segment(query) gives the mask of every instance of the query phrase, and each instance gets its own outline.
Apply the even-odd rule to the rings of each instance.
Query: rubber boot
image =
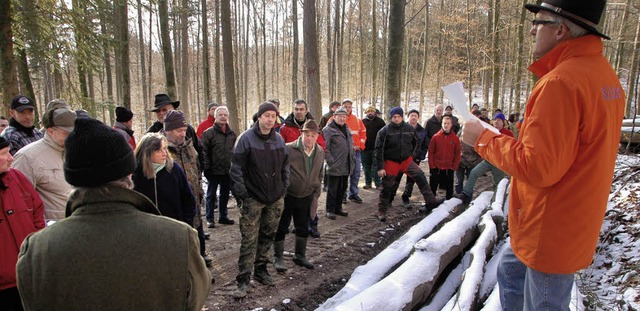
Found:
[[[254,280],[264,285],[275,286],[275,282],[268,273],[266,265],[264,266],[256,266],[254,269]]]
[[[287,271],[287,268],[283,258],[284,246],[284,240],[280,240],[282,241],[274,241],[273,245],[274,251],[274,266],[277,272],[283,272]]]
[[[308,261],[306,257],[306,253],[307,239],[306,237],[296,237],[295,250],[295,254],[293,258],[293,260],[296,265],[302,266],[308,269],[314,269],[314,264]]]

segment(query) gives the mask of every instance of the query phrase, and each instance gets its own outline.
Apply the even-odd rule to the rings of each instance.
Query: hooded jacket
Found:
[[[249,129],[240,135],[235,144],[231,160],[230,176],[233,183],[232,190],[235,196],[241,199],[252,198],[264,204],[272,204],[284,196],[289,185],[289,161],[286,146],[281,136],[273,129],[266,135],[261,133],[258,121]]]
[[[207,298],[211,284],[211,276],[200,254],[196,231],[183,223],[161,216],[150,200],[135,191],[115,186],[106,186],[106,188],[85,188],[74,192],[69,199],[66,218],[47,228],[27,237],[22,246],[17,265],[18,285],[26,310],[89,310],[99,308],[118,310],[200,310]]]
[[[603,46],[601,39],[594,35],[587,35],[560,43],[530,66],[529,70],[539,77],[527,102],[525,117],[518,140],[506,135],[498,135],[488,130],[483,131],[476,143],[475,150],[485,159],[512,177],[508,217],[512,249],[517,257],[529,267],[545,273],[570,274],[588,266],[592,261],[607,204],[616,158],[625,106],[625,95],[616,74],[602,54]],[[571,122],[557,122],[557,120],[571,120]]]

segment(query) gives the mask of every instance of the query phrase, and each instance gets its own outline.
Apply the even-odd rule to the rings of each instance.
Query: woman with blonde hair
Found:
[[[143,194],[154,202],[162,215],[184,222],[193,227],[193,222],[196,211],[196,205],[195,198],[189,184],[183,169],[170,156],[167,148],[168,142],[164,136],[158,133],[149,133],[144,135],[135,150],[135,154],[137,165],[136,169],[133,174],[134,190]]]

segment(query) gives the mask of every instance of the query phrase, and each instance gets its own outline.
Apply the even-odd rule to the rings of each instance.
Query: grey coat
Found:
[[[134,191],[116,186],[107,186],[103,188],[89,188],[76,191],[72,194],[67,205],[68,217],[26,238],[22,245],[17,265],[17,284],[26,310],[200,310],[209,294],[211,276],[199,252],[197,232],[185,224],[161,215],[149,199]]]
[[[325,158],[327,165],[327,169],[326,174],[332,176],[349,176],[355,167],[355,154],[353,146],[353,142],[351,133],[346,124],[344,125],[346,127],[346,133],[340,130],[340,129],[334,120],[328,124],[323,129],[323,135],[325,139],[326,148],[325,153]]]

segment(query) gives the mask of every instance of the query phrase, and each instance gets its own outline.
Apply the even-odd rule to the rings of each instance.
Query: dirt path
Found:
[[[319,209],[321,239],[309,238],[307,256],[315,265],[315,269],[309,270],[295,265],[291,260],[294,248],[294,238],[292,234],[287,235],[285,242],[285,260],[289,269],[284,273],[277,273],[270,264],[269,271],[276,281],[276,287],[265,286],[251,280],[252,286],[247,297],[241,300],[234,300],[231,295],[236,286],[235,277],[238,271],[237,265],[240,243],[240,234],[238,225],[239,213],[232,199],[230,203],[229,217],[236,220],[236,225],[228,226],[216,224],[216,228],[204,230],[211,233],[211,240],[207,241],[207,252],[213,256],[214,261],[211,270],[216,279],[204,308],[206,310],[252,310],[260,307],[266,310],[313,310],[343,287],[355,268],[367,262],[411,227],[425,217],[416,210],[423,201],[416,187],[411,199],[415,206],[409,210],[402,207],[400,194],[404,187],[404,180],[393,203],[393,208],[388,211],[387,221],[383,223],[377,220],[376,215],[379,190],[374,189],[360,190],[360,195],[365,203],[359,204],[349,201],[343,209],[349,212],[349,216],[331,220],[324,217],[326,192],[320,196]],[[476,190],[486,190],[490,185],[490,179],[485,176],[479,180]]]

